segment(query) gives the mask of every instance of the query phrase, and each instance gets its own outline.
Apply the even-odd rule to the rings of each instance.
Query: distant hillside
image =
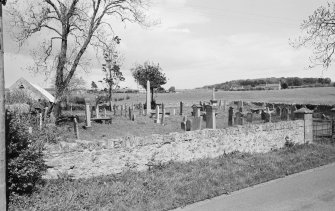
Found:
[[[308,87],[316,87],[331,86],[331,78],[308,78],[290,77],[286,78],[284,77],[278,78],[272,77],[270,78],[250,79],[242,80],[238,80],[228,81],[223,83],[211,85],[204,86],[203,88],[212,89],[212,88],[224,90],[254,90],[275,89],[285,89],[289,88]]]

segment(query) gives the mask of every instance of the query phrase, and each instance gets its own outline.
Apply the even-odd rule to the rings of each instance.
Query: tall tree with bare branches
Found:
[[[56,103],[54,112],[57,117],[60,115],[60,102],[71,79],[78,68],[83,65],[83,56],[88,47],[92,46],[98,49],[103,49],[104,43],[108,43],[115,36],[113,30],[112,22],[118,20],[125,22],[139,23],[143,26],[147,26],[146,19],[144,12],[148,9],[149,4],[148,0],[53,0],[18,0],[13,2],[10,6],[9,12],[12,17],[11,22],[15,31],[15,37],[20,45],[30,38],[37,35],[38,33],[46,38],[41,43],[40,48],[33,53],[35,63],[34,67],[36,71],[48,72],[55,71],[56,77],[55,85],[56,89]]]
[[[310,59],[311,64],[310,67],[321,65],[326,69],[330,66],[333,61],[334,57],[335,49],[335,3],[328,3],[326,6],[321,6],[315,10],[313,14],[308,17],[308,19],[304,20],[301,27],[303,33],[300,37],[296,39],[291,41],[291,46],[298,48],[304,46],[313,48],[313,53]]]

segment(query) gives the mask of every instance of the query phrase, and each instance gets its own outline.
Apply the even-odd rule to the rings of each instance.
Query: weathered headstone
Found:
[[[183,106],[184,106],[183,102],[180,102],[180,114],[182,117],[183,113]]]
[[[156,117],[155,115],[156,119],[154,121],[155,123],[160,124],[160,112],[159,105],[156,105]]]
[[[143,112],[143,104],[141,102],[139,105],[139,115],[142,116]]]
[[[77,118],[73,118],[74,122],[74,132],[77,140],[78,138],[79,140],[79,130],[78,125]]]
[[[291,120],[294,120],[295,118],[295,111],[297,111],[297,109],[296,105],[292,105],[291,108],[291,113],[290,117],[291,115]]]
[[[243,112],[243,101],[241,100],[237,102],[237,109],[239,112]]]
[[[207,105],[206,108],[206,128],[215,129],[216,129],[216,117],[215,115],[216,109],[215,107],[211,105]]]
[[[192,122],[189,118],[186,122],[186,131],[191,131],[192,123]]]
[[[128,111],[129,109],[128,116],[129,116],[129,120],[132,120],[132,115],[133,113],[131,107],[129,105]]]
[[[246,118],[248,120],[245,120],[249,123],[252,123],[253,119],[253,113],[252,112],[248,112]]]
[[[217,102],[218,102],[215,98],[215,88],[213,88],[212,91],[212,99],[210,101],[212,106],[217,106]]]
[[[99,111],[99,105],[97,104],[95,108],[95,110],[96,118],[100,118]]]
[[[123,112],[124,108],[122,104],[121,106],[120,113],[121,116],[123,116]]]
[[[286,107],[282,108],[281,119],[281,120],[286,121],[290,120],[289,119],[289,112],[287,108]]]
[[[281,107],[278,106],[276,109],[276,114],[277,116],[281,116]]]
[[[162,103],[162,113],[161,124],[164,124],[165,121],[166,113],[165,105]]]
[[[147,84],[146,99],[146,115],[150,115],[151,111],[151,101],[150,96],[151,98],[150,91],[150,83],[148,79]]]
[[[91,126],[91,120],[90,107],[89,103],[86,103],[85,107],[86,106],[85,112],[86,118],[86,123],[85,128],[90,128]]]
[[[222,100],[220,99],[219,101],[219,105],[218,106],[221,111],[222,107]]]
[[[223,102],[223,111],[227,111],[226,110],[227,101],[225,99]]]
[[[73,106],[71,102],[70,107],[70,111],[72,114],[73,110]]]
[[[177,115],[176,114],[176,110],[174,108],[173,110],[173,116]]]
[[[106,107],[104,107],[104,117],[106,117],[107,116]]]
[[[192,121],[192,126],[191,130],[193,131],[194,130],[201,130],[202,117],[200,116],[198,117],[194,117]]]
[[[233,126],[234,124],[233,120],[235,119],[233,118],[234,112],[234,108],[232,107],[230,107],[228,113],[228,126]]]
[[[186,126],[187,116],[184,116],[182,121],[181,124],[181,128],[182,130],[186,131]]]
[[[243,116],[241,112],[236,112],[235,115],[235,123],[238,125],[243,125],[244,121],[243,123]]]

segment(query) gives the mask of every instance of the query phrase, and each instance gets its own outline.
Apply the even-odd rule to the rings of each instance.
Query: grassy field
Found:
[[[86,179],[73,180],[65,176],[56,180],[48,180],[31,195],[27,196],[10,197],[9,210],[115,210],[119,211],[126,210],[167,210],[224,194],[288,175],[330,163],[335,161],[335,146],[331,144],[309,144],[288,147],[262,154],[235,153],[223,155],[213,159],[206,158],[186,163],[172,163],[162,166],[156,166],[146,172],[124,172],[120,174],[104,176]]]
[[[294,89],[278,90],[256,91],[219,91],[215,92],[216,99],[219,99],[231,101],[235,100],[254,101],[274,102],[291,103],[321,104],[328,104],[332,105],[335,104],[335,87],[319,87],[317,88],[304,88]],[[182,92],[176,93],[163,93],[155,94],[154,97],[158,103],[164,103],[168,106],[178,106],[180,101],[182,101],[188,105],[191,105],[200,101],[209,101],[212,97],[212,90],[200,89],[195,90],[187,90]],[[134,103],[145,102],[145,94],[116,94],[116,96],[121,97],[129,95],[130,100],[120,101],[120,103]]]

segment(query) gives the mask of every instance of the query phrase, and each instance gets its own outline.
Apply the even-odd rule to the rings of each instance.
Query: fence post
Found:
[[[299,119],[304,120],[304,143],[309,143],[313,142],[313,119],[312,114],[313,116],[313,111],[306,108],[302,108],[294,112],[295,116],[295,119]]]

